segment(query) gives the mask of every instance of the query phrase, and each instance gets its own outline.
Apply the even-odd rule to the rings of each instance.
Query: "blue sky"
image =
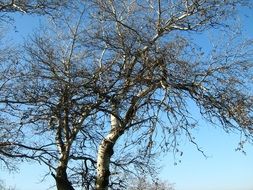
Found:
[[[201,127],[193,131],[193,134],[196,138],[199,145],[205,152],[208,158],[206,158],[194,147],[195,146],[184,139],[181,144],[181,149],[184,153],[181,158],[181,162],[174,166],[174,159],[173,154],[170,153],[162,158],[161,157],[163,167],[161,174],[161,178],[175,184],[176,190],[253,190],[253,146],[249,145],[245,146],[246,155],[240,152],[235,151],[236,148],[240,139],[240,134],[227,134],[219,128],[211,126],[211,125],[201,121]],[[49,186],[54,184],[53,178],[49,175],[44,183],[40,183],[40,181],[43,176],[48,170],[48,168],[43,166],[31,164],[22,164],[20,167],[20,173],[8,173],[0,164],[0,179],[3,179],[7,185],[16,186],[18,190],[44,190]],[[21,39],[28,33],[32,31],[34,26],[38,26],[39,23],[38,18],[27,16],[20,17],[20,14],[17,18],[17,32],[10,35],[14,35],[13,39]],[[253,37],[253,11],[249,10],[245,10],[248,16],[241,18],[244,29],[244,36]]]
[[[205,126],[194,133],[199,145],[205,152],[208,157],[207,159],[199,152],[196,149],[192,144],[186,142],[181,148],[184,152],[181,163],[174,165],[173,162],[173,155],[169,154],[163,158],[164,169],[162,170],[161,177],[175,184],[176,190],[253,190],[253,150],[252,146],[247,146],[245,149],[247,153],[246,155],[240,152],[235,151],[236,148],[240,139],[240,135],[231,134],[227,134],[219,128],[214,128],[211,126]]]

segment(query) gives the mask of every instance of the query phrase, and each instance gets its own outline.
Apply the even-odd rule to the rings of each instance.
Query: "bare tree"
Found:
[[[24,140],[24,134],[21,129],[20,131],[16,121],[17,117],[14,112],[9,114],[10,109],[17,111],[18,109],[16,105],[12,106],[9,105],[13,103],[17,104],[17,102],[22,103],[27,103],[18,100],[12,97],[16,101],[11,102],[7,102],[10,97],[8,94],[8,89],[12,83],[12,81],[17,81],[18,78],[22,77],[22,70],[19,66],[20,56],[21,51],[17,51],[17,46],[6,43],[5,34],[6,33],[4,24],[8,25],[13,16],[9,13],[20,13],[42,15],[49,15],[51,16],[62,8],[67,7],[67,1],[41,1],[11,0],[9,1],[0,1],[0,21],[1,25],[0,30],[1,30],[0,39],[0,69],[0,91],[1,95],[0,116],[0,161],[2,161],[8,169],[16,169],[16,161],[31,158],[30,154],[23,154],[20,149],[25,148],[29,151],[29,147],[21,146]],[[8,108],[8,104],[11,108]]]
[[[109,1],[93,1],[95,10],[93,14],[95,21],[93,27],[97,29],[92,38],[97,39],[95,43],[106,51],[102,60],[102,69],[107,67],[108,71],[101,73],[101,89],[107,89],[107,92],[100,92],[100,96],[111,101],[100,110],[111,115],[111,125],[99,146],[97,162],[97,174],[96,189],[108,189],[109,179],[112,173],[109,168],[120,137],[126,135],[125,144],[127,148],[134,146],[142,160],[148,164],[157,147],[168,148],[177,146],[177,136],[185,133],[191,142],[195,143],[191,136],[190,129],[197,125],[191,114],[190,99],[198,106],[201,114],[210,122],[217,123],[227,131],[236,129],[242,132],[246,137],[250,137],[252,133],[252,92],[248,88],[251,83],[252,64],[247,60],[248,56],[236,50],[226,49],[208,59],[200,55],[204,52],[198,51],[184,32],[200,32],[216,26],[226,26],[226,19],[233,14],[237,5],[247,2],[243,1],[161,1],[125,1],[121,2]],[[155,136],[160,133],[165,134],[161,143],[157,142]],[[123,151],[122,147],[119,152]]]
[[[140,177],[142,178],[133,179],[129,182],[127,190],[174,190],[173,185],[170,184],[164,181],[162,181],[158,179],[155,180],[150,182],[147,178],[146,180],[145,177]]]
[[[226,131],[239,131],[248,140],[252,140],[252,66],[249,48],[247,43],[220,45],[218,51],[211,52],[209,56],[194,45],[194,41],[188,36],[208,30],[220,29],[225,30],[240,5],[245,5],[249,1],[229,0],[217,0],[139,1],[101,1],[94,0],[79,2],[68,11],[61,12],[61,16],[53,20],[55,29],[36,35],[25,46],[25,55],[23,60],[19,62],[10,80],[2,85],[1,103],[5,113],[13,122],[13,130],[23,134],[23,142],[7,141],[10,145],[18,147],[15,156],[39,161],[49,166],[59,190],[74,190],[74,184],[90,189],[104,190],[109,189],[124,189],[124,174],[134,172],[152,173],[157,152],[171,150],[177,152],[178,136],[185,134],[188,139],[198,147],[191,135],[191,129],[198,125],[191,110],[191,104],[195,104],[205,119],[222,127]]]
[[[96,97],[90,89],[96,81],[92,75],[96,72],[87,67],[83,67],[86,60],[89,60],[90,54],[82,48],[79,49],[79,34],[84,12],[82,7],[74,10],[82,9],[77,14],[79,18],[74,24],[69,21],[66,15],[63,20],[66,19],[63,28],[62,24],[55,30],[48,30],[43,34],[35,36],[24,47],[27,53],[26,57],[15,65],[16,72],[11,74],[10,80],[3,84],[1,98],[1,102],[4,107],[2,110],[13,124],[13,131],[17,132],[22,135],[22,140],[11,139],[2,143],[9,147],[15,147],[17,150],[11,154],[7,154],[3,149],[2,153],[6,156],[24,159],[32,159],[49,166],[52,175],[55,179],[57,188],[63,190],[67,190],[74,189],[72,183],[80,185],[90,189],[91,184],[94,180],[95,164],[95,157],[96,149],[97,140],[98,136],[92,126],[96,113],[95,107],[99,105],[101,101],[97,101]],[[67,174],[67,168],[71,179],[74,178],[71,184]],[[58,33],[57,29],[63,29]],[[81,177],[75,178],[77,174]],[[82,160],[81,164],[78,160]]]

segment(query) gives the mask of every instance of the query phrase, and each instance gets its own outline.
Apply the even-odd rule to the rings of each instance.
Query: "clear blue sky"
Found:
[[[161,159],[164,167],[160,175],[162,179],[165,179],[172,183],[175,183],[176,190],[253,190],[253,146],[248,145],[245,149],[247,153],[247,155],[234,151],[241,137],[237,134],[227,134],[223,131],[201,121],[201,127],[193,132],[200,147],[204,150],[208,157],[207,159],[191,144],[185,140],[181,144],[181,149],[184,153],[182,157],[180,158],[182,162],[174,166],[174,159],[173,155],[169,153],[168,155]],[[0,166],[0,179],[3,179],[7,185],[16,186],[18,190],[44,190],[51,185],[54,185],[53,178],[49,175],[44,183],[39,183],[44,174],[48,171],[47,167],[36,165],[24,164],[20,166],[20,173],[10,174]],[[17,19],[17,33],[13,33],[10,35],[15,35],[12,39],[19,39],[25,36],[39,23],[37,18],[27,16]],[[253,38],[253,11],[247,10],[248,18],[242,18],[245,35]]]
[[[247,153],[246,155],[240,152],[236,152],[235,149],[237,146],[240,136],[233,134],[227,135],[220,129],[209,126],[202,126],[202,128],[194,133],[199,145],[204,150],[208,157],[207,159],[199,152],[198,152],[194,146],[186,141],[181,148],[184,152],[181,163],[174,165],[173,162],[174,160],[173,155],[169,154],[163,160],[164,169],[162,170],[161,177],[175,184],[176,190],[253,190],[253,147],[248,145],[245,149]]]

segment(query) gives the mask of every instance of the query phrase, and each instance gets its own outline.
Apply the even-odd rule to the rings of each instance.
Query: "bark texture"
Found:
[[[118,119],[114,116],[118,113],[117,112],[115,108],[114,113],[115,114],[111,114],[111,129],[109,134],[104,138],[100,144],[98,152],[97,161],[97,169],[96,186],[96,190],[108,190],[110,171],[110,160],[112,156],[114,153],[113,149],[114,145],[117,140],[122,134],[122,128],[120,128],[120,125]]]
[[[53,175],[55,179],[57,188],[57,190],[74,190],[74,189],[71,183],[68,179],[67,172],[66,173],[67,168],[63,166],[60,166],[57,168],[56,175]]]
[[[97,171],[96,186],[96,190],[107,190],[108,188],[109,182],[110,170],[109,166],[110,164],[110,160],[113,154],[113,146],[114,144],[106,139],[104,140],[103,140],[99,148],[97,163]]]

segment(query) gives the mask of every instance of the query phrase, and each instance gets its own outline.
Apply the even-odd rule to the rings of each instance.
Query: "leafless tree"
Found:
[[[142,177],[135,179],[131,179],[131,181],[129,182],[127,190],[174,190],[174,186],[164,181],[157,179],[151,182],[147,179],[144,178],[146,177]]]
[[[124,1],[120,2],[114,1],[94,1],[93,26],[98,31],[93,33],[94,43],[105,51],[103,55],[101,68],[107,68],[106,72],[101,73],[101,89],[107,89],[107,92],[100,92],[100,96],[111,101],[100,110],[111,115],[111,125],[99,146],[97,162],[97,174],[96,189],[108,189],[109,177],[112,173],[109,168],[120,137],[125,136],[124,145],[129,150],[132,145],[142,159],[142,163],[148,163],[155,150],[160,147],[167,148],[177,146],[177,136],[185,133],[191,142],[195,143],[191,135],[190,129],[196,126],[197,122],[192,117],[189,101],[194,101],[204,118],[213,123],[220,124],[227,132],[236,129],[240,131],[247,137],[252,136],[252,92],[249,88],[252,78],[252,63],[247,60],[247,53],[243,54],[235,49],[225,49],[207,59],[203,56],[201,50],[196,49],[187,35],[196,32],[200,32],[217,27],[226,26],[226,19],[234,14],[238,5],[247,1],[211,1],[207,0],[193,1],[161,1]],[[156,136],[160,133],[164,134],[162,142],[157,141]],[[122,156],[123,147],[118,150]],[[133,153],[126,158],[133,158]]]
[[[19,66],[20,56],[21,51],[17,51],[18,47],[14,44],[14,45],[9,44],[5,38],[6,28],[8,28],[9,21],[12,19],[12,15],[9,13],[21,13],[39,15],[49,15],[51,16],[62,8],[68,7],[67,6],[68,1],[36,1],[16,0],[4,1],[0,1],[0,52],[0,92],[1,96],[0,115],[0,161],[9,169],[16,169],[16,162],[11,158],[15,158],[16,161],[21,159],[30,158],[27,154],[22,154],[20,150],[21,146],[15,146],[24,142],[24,135],[23,131],[18,129],[14,112],[8,115],[9,110],[7,104],[12,103],[7,101],[9,98],[8,94],[9,82],[11,85],[11,81],[16,80],[21,77],[22,73],[23,72],[19,73],[20,69]],[[11,109],[17,110],[16,105]]]
[[[5,149],[1,149],[3,155],[10,157],[35,160],[43,163],[49,166],[56,183],[58,189],[74,189],[67,175],[67,166],[68,168],[70,177],[77,175],[81,176],[82,181],[78,179],[78,184],[89,189],[94,178],[95,166],[95,158],[97,139],[100,135],[94,130],[92,125],[96,117],[96,110],[93,108],[100,104],[95,95],[89,88],[97,82],[93,76],[96,71],[88,67],[83,67],[86,60],[89,60],[90,55],[80,45],[78,41],[81,23],[84,14],[83,9],[76,14],[79,18],[76,23],[70,23],[66,15],[63,20],[65,19],[64,27],[53,25],[58,29],[64,30],[60,32],[52,28],[39,35],[33,37],[30,43],[27,43],[24,48],[28,54],[24,59],[19,61],[15,66],[15,72],[11,73],[8,81],[3,83],[1,101],[3,108],[2,112],[13,122],[13,131],[19,133],[23,140],[18,141],[12,137],[7,141],[5,140],[2,144],[6,147],[14,147],[17,149],[8,155]],[[82,160],[81,164],[78,160]]]
[[[191,135],[191,129],[199,125],[193,116],[191,107],[194,103],[207,121],[222,127],[226,132],[239,131],[248,140],[252,140],[252,66],[249,42],[221,44],[208,55],[195,45],[191,35],[209,30],[225,31],[230,23],[228,36],[234,36],[231,32],[232,27],[230,19],[236,14],[238,6],[245,5],[250,1],[234,0],[189,0],[167,1],[156,0],[142,1],[104,1],[92,0],[78,2],[74,8],[58,13],[62,16],[53,19],[53,30],[47,30],[35,35],[25,46],[25,55],[23,60],[18,63],[10,80],[2,85],[1,104],[4,112],[13,123],[13,130],[23,134],[23,142],[7,141],[10,145],[18,147],[15,156],[39,161],[49,166],[59,190],[74,190],[74,184],[80,185],[88,189],[104,190],[109,189],[124,189],[124,173],[139,172],[152,173],[157,152],[171,150],[177,152],[178,138],[184,134],[200,150]]]

